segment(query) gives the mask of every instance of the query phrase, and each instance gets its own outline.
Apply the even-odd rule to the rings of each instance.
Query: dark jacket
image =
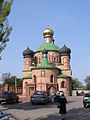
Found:
[[[64,96],[60,96],[62,97],[59,97],[58,101],[60,105],[59,112],[59,113],[64,114],[66,114],[66,105],[67,101],[65,97]]]

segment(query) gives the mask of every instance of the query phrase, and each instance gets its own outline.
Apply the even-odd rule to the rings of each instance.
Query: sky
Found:
[[[2,59],[0,62],[0,74],[10,72],[11,74],[22,78],[22,72],[24,69],[24,62],[22,52],[29,46],[32,50],[36,51],[39,46],[44,43],[43,32],[43,31],[48,25],[53,29],[54,33],[55,44],[60,48],[63,47],[64,44],[71,49],[71,61],[72,77],[79,79],[84,85],[84,79],[88,76],[90,75],[90,24],[90,0],[26,0],[28,1],[22,0],[14,0],[10,14],[8,18],[9,24],[13,29],[10,36],[10,40],[7,44],[7,47],[3,51],[1,55],[2,55]]]

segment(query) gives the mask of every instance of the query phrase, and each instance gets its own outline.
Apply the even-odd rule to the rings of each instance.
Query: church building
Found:
[[[61,48],[60,48],[56,45],[55,45],[53,37],[54,33],[54,32],[51,28],[47,27],[48,28],[44,29],[43,34],[44,40],[44,44],[40,45],[36,51],[31,50],[29,47],[25,50],[23,52],[24,63],[23,78],[23,96],[24,94],[27,98],[28,100],[28,96],[30,97],[33,93],[35,91],[43,91],[48,92],[48,93],[50,96],[53,90],[56,94],[57,91],[63,91],[66,96],[71,95],[72,91],[71,86],[71,73],[70,60],[70,56],[71,50],[64,44],[65,45]],[[38,42],[37,44],[39,44]]]

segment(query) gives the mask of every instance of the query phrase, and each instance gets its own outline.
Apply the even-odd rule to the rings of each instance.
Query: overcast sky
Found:
[[[78,78],[79,80],[83,82],[86,76],[90,74],[90,23],[90,0],[25,0],[14,0],[9,18],[9,24],[12,26],[13,30],[10,36],[10,40],[7,45],[5,49],[2,53],[2,59],[0,62],[0,74],[3,73],[10,72],[12,75],[16,75],[18,77],[22,77],[22,72],[24,68],[24,63],[22,53],[28,46],[33,50],[35,51],[40,45],[44,43],[43,32],[43,30],[49,25],[54,31],[54,35],[55,43],[59,48],[63,47],[64,43],[71,49],[71,63],[72,75],[74,78]]]

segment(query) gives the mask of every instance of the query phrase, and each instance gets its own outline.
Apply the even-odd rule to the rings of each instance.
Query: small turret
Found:
[[[24,70],[30,70],[30,66],[31,66],[33,60],[34,52],[28,47],[27,49],[23,51],[24,64]]]
[[[26,58],[33,58],[34,52],[28,47],[27,49],[23,51],[23,57]]]
[[[70,48],[66,47],[65,43],[64,45],[59,51],[60,55],[62,56],[66,55],[65,56],[69,55],[69,57],[71,52]]]
[[[71,50],[67,47],[66,47],[65,43],[64,45],[59,51],[59,53],[61,57],[61,62],[64,66],[64,69],[70,69],[70,56]]]

